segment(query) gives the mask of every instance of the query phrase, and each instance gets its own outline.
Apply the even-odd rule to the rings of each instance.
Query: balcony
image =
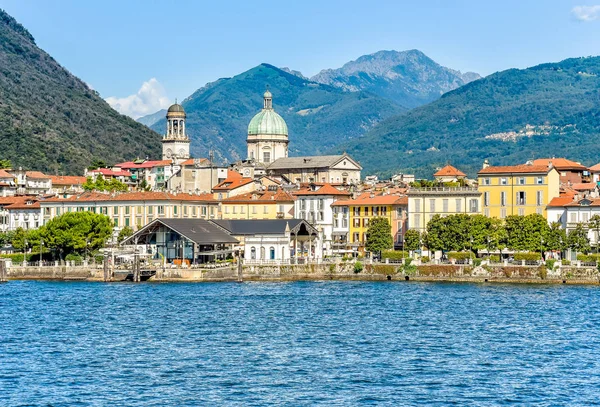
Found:
[[[283,219],[285,216],[284,212],[277,212],[276,215],[277,219]]]

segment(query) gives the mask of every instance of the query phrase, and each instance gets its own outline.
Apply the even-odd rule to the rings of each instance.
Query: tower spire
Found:
[[[270,91],[269,92],[269,87],[267,84],[266,90],[263,96],[264,98],[264,109],[272,109],[272,95]]]

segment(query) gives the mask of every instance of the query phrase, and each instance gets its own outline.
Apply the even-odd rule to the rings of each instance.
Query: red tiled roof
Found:
[[[594,190],[595,189],[597,185],[594,183],[573,183],[571,187],[575,190],[579,191],[583,191]]]
[[[222,203],[245,203],[256,202],[267,203],[288,202],[292,202],[296,199],[292,195],[280,189],[276,191],[257,191],[238,195],[224,199]]]
[[[216,202],[211,194],[203,194],[197,195],[185,193],[180,193],[176,194],[164,192],[151,192],[129,192],[117,194],[113,194],[96,192],[88,192],[67,198],[54,197],[44,200],[44,202],[81,202],[108,201],[162,201],[166,200],[173,201],[211,201]]]
[[[89,171],[89,173],[96,173],[100,174],[104,176],[110,176],[114,177],[121,176],[129,177],[132,175],[130,172],[122,170],[120,171],[113,171],[112,169],[104,168],[97,168],[99,169]]]
[[[466,174],[454,167],[450,165],[446,165],[446,166],[442,168],[434,174],[434,177],[449,176],[462,177],[466,177]]]
[[[534,165],[522,164],[524,165],[508,166],[491,166],[480,170],[478,174],[498,174],[521,173],[542,173],[546,174],[552,169],[545,165]]]
[[[313,195],[324,195],[345,196],[349,196],[352,194],[347,191],[340,190],[334,187],[330,184],[327,183],[322,186],[315,189],[317,190],[312,190],[309,188],[303,188],[297,191],[293,192],[293,194],[298,196]]]
[[[40,206],[40,202],[38,201],[33,201],[31,199],[20,202],[18,202],[5,206],[5,209],[38,209],[39,211]],[[32,203],[27,205],[27,201],[32,201]]]
[[[382,205],[408,205],[408,196],[386,195],[380,195],[372,197],[369,196],[365,198],[362,196],[356,199],[352,200],[342,200],[334,202],[331,206],[359,206]]]
[[[181,165],[194,165],[195,163],[195,161],[199,161],[202,164],[210,164],[210,160],[206,158],[201,158],[197,159],[191,158],[181,163]]]
[[[547,206],[552,207],[561,207],[574,201],[573,200],[574,196],[570,195],[565,195],[563,196],[555,197],[549,202]]]
[[[14,178],[14,176],[6,171],[7,170],[1,169],[0,170],[0,178]]]
[[[597,164],[589,168],[590,171],[595,172],[600,172],[600,163]]]
[[[85,183],[86,181],[86,177],[84,176],[50,176],[53,185],[81,185]]]
[[[237,173],[236,171],[228,170],[228,174],[226,179],[214,187],[213,186],[213,191],[229,191],[248,184],[254,182],[254,178],[243,178],[241,174]]]
[[[552,163],[553,166],[559,170],[575,170],[580,171],[587,170],[587,168],[579,163],[569,160],[565,158],[540,158],[542,159],[537,159],[533,161],[533,165],[548,166],[549,163]]]
[[[173,162],[170,160],[156,160],[154,161],[145,161],[141,164],[137,164],[132,161],[117,164],[113,167],[117,167],[125,169],[151,168],[159,166],[168,166]]]
[[[590,204],[589,206],[600,206],[600,198],[585,198],[575,201],[571,201],[571,202],[564,205],[562,206],[575,207],[580,206],[580,202],[585,199],[586,199],[592,202]]]
[[[26,171],[25,175],[26,175],[27,178],[38,179],[48,179],[51,177],[38,171]]]

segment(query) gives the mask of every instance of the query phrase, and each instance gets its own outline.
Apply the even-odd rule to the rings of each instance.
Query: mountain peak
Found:
[[[408,107],[416,107],[430,102],[439,98],[442,94],[479,78],[478,74],[471,73],[465,74],[440,65],[417,49],[405,51],[385,50],[362,56],[345,64],[341,68],[324,70],[311,78],[312,81],[330,85],[351,92],[363,90],[369,91],[392,100],[400,105]]]

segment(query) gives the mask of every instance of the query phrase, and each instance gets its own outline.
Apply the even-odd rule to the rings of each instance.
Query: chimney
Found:
[[[486,169],[487,168],[490,166],[489,163],[488,159],[485,159],[483,163],[482,169]]]

